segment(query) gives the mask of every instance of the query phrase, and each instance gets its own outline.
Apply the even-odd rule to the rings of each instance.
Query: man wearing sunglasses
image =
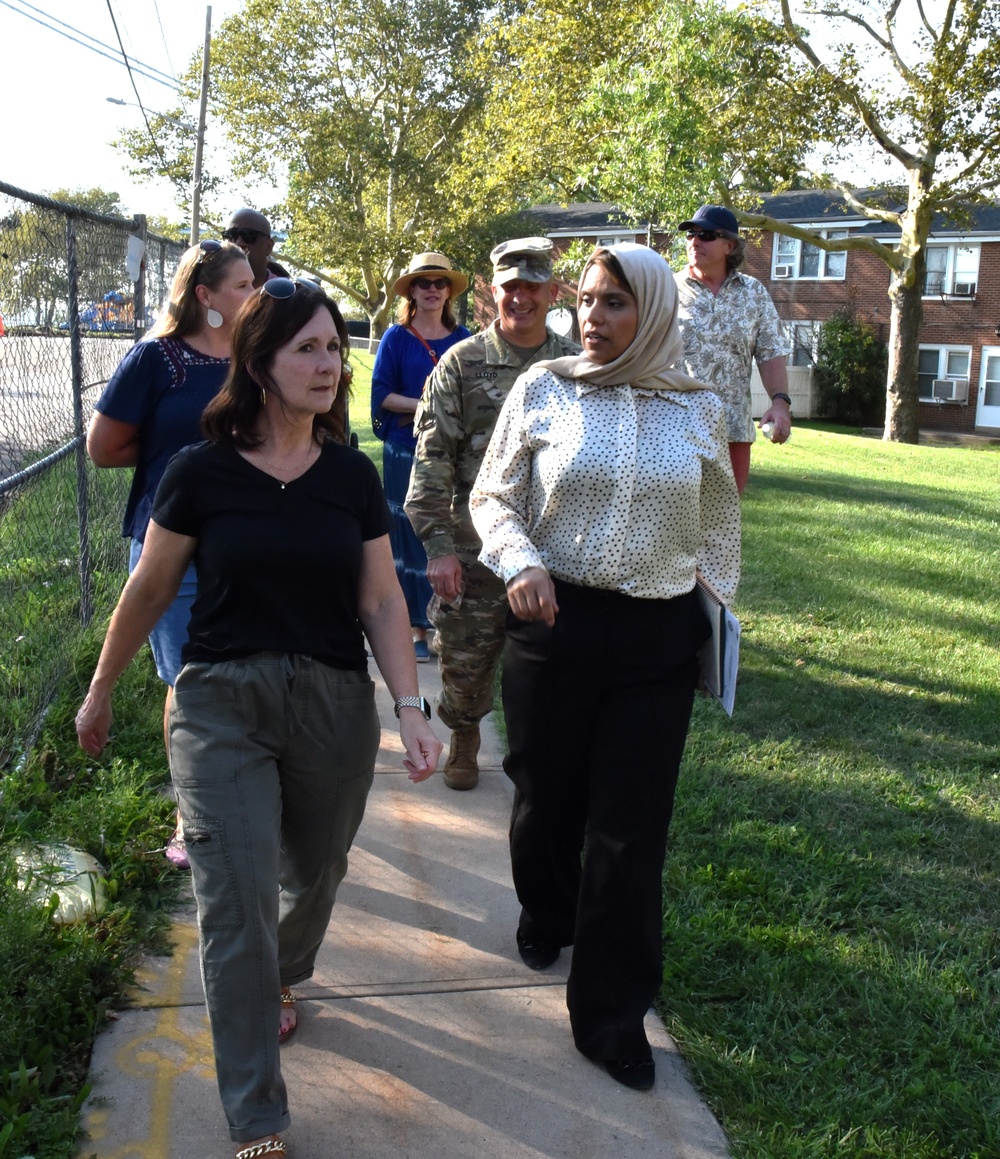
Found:
[[[258,288],[271,277],[288,277],[288,271],[270,258],[274,244],[270,222],[262,213],[249,208],[242,208],[234,213],[222,234],[224,240],[232,242],[240,247],[245,252],[254,274],[254,288]]]
[[[404,509],[428,556],[427,576],[434,594],[428,615],[437,632],[436,645],[443,685],[437,714],[453,732],[443,776],[450,789],[469,790],[477,785],[481,719],[492,709],[495,673],[504,641],[508,605],[505,584],[477,559],[482,545],[470,519],[469,496],[502,406],[517,377],[538,361],[579,352],[581,347],[546,327],[547,314],[559,293],[552,271],[552,242],[538,236],[501,242],[490,254],[493,270],[491,290],[499,315],[492,325],[446,350],[427,381],[413,421],[418,446]]]
[[[743,492],[749,472],[751,446],[756,436],[751,411],[751,375],[754,360],[771,403],[760,422],[773,424],[772,442],[785,443],[791,432],[791,401],[788,393],[786,359],[790,349],[775,308],[762,282],[738,271],[744,260],[745,240],[739,236],[737,217],[724,206],[702,205],[691,220],[680,223],[678,228],[686,232],[687,268],[675,274],[679,300],[679,320],[684,339],[684,367],[691,376],[713,387],[725,404],[731,458],[739,492]]]

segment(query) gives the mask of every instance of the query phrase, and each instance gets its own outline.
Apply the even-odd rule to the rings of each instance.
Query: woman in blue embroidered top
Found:
[[[416,445],[412,421],[424,385],[441,355],[470,332],[457,323],[451,308],[451,298],[467,289],[468,281],[442,253],[428,252],[414,256],[406,272],[394,283],[394,292],[404,299],[398,311],[398,324],[390,327],[381,340],[374,364],[371,401],[373,428],[383,442],[383,483],[394,524],[390,537],[398,578],[407,600],[417,662],[429,661],[426,633],[429,623],[425,610],[433,594],[426,576],[427,558],[422,544],[415,534],[403,509]]]
[[[155,493],[168,461],[182,448],[201,439],[201,415],[228,375],[233,322],[240,307],[253,291],[253,273],[243,251],[236,245],[207,239],[183,253],[171,289],[168,306],[146,340],[132,347],[112,376],[97,403],[87,436],[87,452],[97,467],[134,467],[134,474],[123,522],[123,535],[131,539],[129,573],[135,569],[141,553]],[[187,633],[196,582],[193,564],[186,572],[178,596],[152,630],[150,640],[158,675],[166,683],[165,723]],[[166,848],[167,858],[183,869],[188,865],[180,824]]]

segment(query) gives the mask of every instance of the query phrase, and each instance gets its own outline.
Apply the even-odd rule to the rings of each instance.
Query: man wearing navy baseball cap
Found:
[[[783,443],[791,432],[791,401],[787,391],[786,359],[790,349],[774,306],[762,282],[738,271],[744,260],[745,245],[735,214],[723,205],[702,205],[690,220],[681,222],[678,228],[686,232],[687,267],[674,275],[678,288],[680,324],[684,338],[684,367],[691,376],[711,386],[725,403],[730,451],[738,489],[742,495],[749,474],[750,448],[755,438],[750,391],[752,364],[756,361],[763,384],[772,402],[760,422],[773,424],[772,442]]]

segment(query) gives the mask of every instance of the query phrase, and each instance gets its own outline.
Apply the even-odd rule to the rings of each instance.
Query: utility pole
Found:
[[[210,69],[210,46],[212,9],[209,5],[206,10],[206,21],[198,124],[195,153],[192,189],[192,199],[190,245],[198,244],[200,232],[200,205],[202,160],[205,132]]]

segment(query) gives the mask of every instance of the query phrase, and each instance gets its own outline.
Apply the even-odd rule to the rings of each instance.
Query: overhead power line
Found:
[[[150,138],[165,172],[169,171],[169,166],[158,141],[150,125],[146,111],[142,103],[131,65],[123,44],[116,17],[110,0],[106,0],[107,6],[112,22],[123,60],[127,69],[134,93]]]
[[[132,68],[144,78],[178,91],[177,82],[159,69],[127,56],[122,48],[122,57],[120,57],[113,46],[107,45],[85,32],[54,17],[24,0],[17,0],[22,7],[16,6],[8,0],[0,0],[2,5],[47,29],[56,33],[83,47],[119,64],[122,58],[131,74]],[[44,20],[23,9],[28,8],[46,19]]]

